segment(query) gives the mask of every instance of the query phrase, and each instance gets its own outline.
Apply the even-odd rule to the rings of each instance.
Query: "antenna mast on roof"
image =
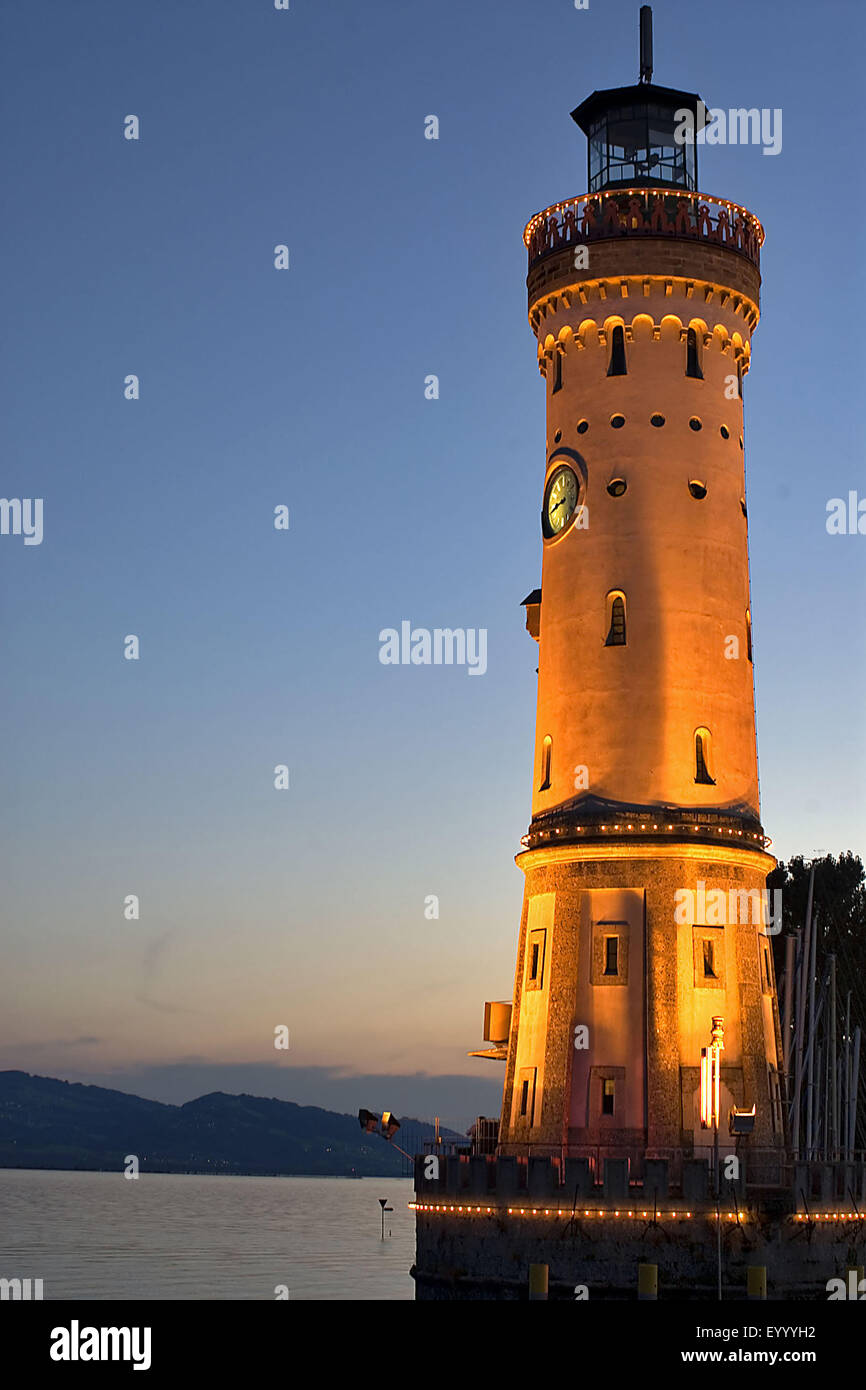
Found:
[[[648,5],[642,5],[640,11],[640,83],[651,83],[653,72],[652,8]]]

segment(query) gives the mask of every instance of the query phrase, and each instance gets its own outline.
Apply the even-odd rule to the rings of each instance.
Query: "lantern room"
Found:
[[[588,138],[588,190],[591,194],[610,189],[653,187],[697,191],[697,149],[695,138],[704,121],[704,107],[697,95],[652,84],[652,24],[650,6],[643,6],[640,17],[640,81],[637,85],[593,92],[570,115]]]

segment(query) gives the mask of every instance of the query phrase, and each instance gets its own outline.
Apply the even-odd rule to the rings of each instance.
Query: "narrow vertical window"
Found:
[[[609,936],[605,938],[605,961],[604,974],[608,976],[614,976],[618,975],[618,937],[614,936]]]
[[[703,379],[697,331],[690,327],[687,331],[687,357],[686,376],[692,378]]]
[[[700,784],[715,785],[715,780],[711,774],[710,744],[711,738],[709,730],[701,728],[695,731],[695,782]]]
[[[773,979],[771,962],[769,948],[767,944],[763,944],[763,951],[764,979],[764,991],[767,993],[773,993]]]
[[[530,932],[527,967],[527,990],[537,990],[543,988],[546,933],[544,929],[537,929]]]
[[[530,1127],[534,1125],[536,1101],[537,1073],[537,1068],[525,1068],[520,1071],[518,1079],[517,1105],[519,1116],[527,1121]]]
[[[612,1116],[614,1112],[615,1086],[615,1081],[611,1079],[603,1080],[602,1087],[602,1114]]]
[[[753,662],[752,632],[750,610],[746,610],[745,618],[746,622],[747,656],[749,662]]]
[[[714,952],[714,944],[711,940],[705,939],[702,944],[703,952],[703,971],[704,977],[713,979],[717,978],[715,969]]]
[[[743,397],[743,371],[742,358],[737,363],[738,396],[742,401]]]
[[[552,390],[553,394],[562,388],[562,355],[559,351],[555,351],[553,367],[554,366]]]
[[[542,747],[541,768],[541,778],[539,790],[545,790],[550,788],[552,740],[550,736],[545,736]]]
[[[619,592],[614,592],[608,595],[609,613],[609,626],[605,646],[620,645],[626,645],[626,613],[625,596]]]
[[[627,365],[623,325],[618,325],[613,328],[611,336],[611,346],[610,361],[608,371],[609,376],[623,375],[627,374]]]

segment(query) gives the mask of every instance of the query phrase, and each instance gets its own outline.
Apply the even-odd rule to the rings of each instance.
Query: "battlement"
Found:
[[[552,1155],[422,1155],[415,1158],[415,1191],[419,1210],[474,1214],[618,1216],[640,1219],[691,1216],[693,1210],[715,1209],[710,1165],[706,1158],[687,1158],[678,1152],[668,1158],[645,1158],[639,1168],[627,1158],[564,1157]],[[723,1180],[720,1207],[730,1220],[745,1219],[740,1207],[760,1208],[791,1217],[866,1220],[866,1155],[849,1161],[788,1163],[778,1150],[760,1150],[738,1156],[739,1178]]]

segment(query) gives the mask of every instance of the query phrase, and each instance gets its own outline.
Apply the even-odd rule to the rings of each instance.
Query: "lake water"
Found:
[[[415,1285],[408,1272],[414,1260],[414,1214],[406,1206],[414,1198],[411,1179],[274,1178],[144,1174],[134,1181],[118,1173],[66,1172],[0,1169],[0,1278],[43,1278],[44,1299],[274,1300],[276,1285],[288,1286],[290,1300],[413,1300]],[[381,1240],[380,1196],[395,1210],[385,1217],[386,1240]]]

